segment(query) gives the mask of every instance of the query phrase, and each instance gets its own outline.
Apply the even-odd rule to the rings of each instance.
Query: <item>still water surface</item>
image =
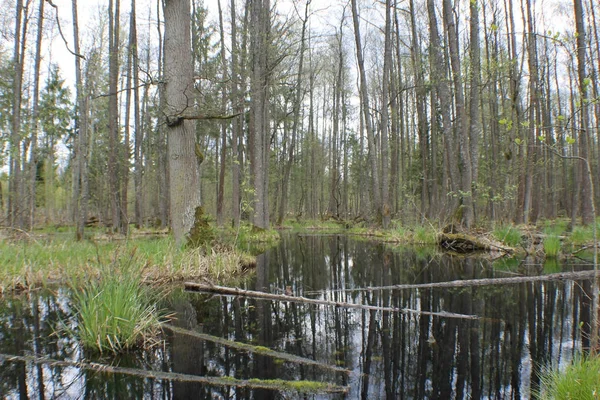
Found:
[[[259,257],[255,274],[244,286],[249,289],[336,301],[437,312],[441,311],[480,316],[481,320],[472,320],[229,297],[211,296],[175,290],[165,303],[177,317],[176,326],[246,343],[251,343],[349,369],[349,375],[314,366],[276,360],[166,330],[164,345],[110,359],[84,352],[72,335],[65,334],[64,327],[77,330],[67,289],[3,299],[0,303],[0,354],[31,355],[59,360],[94,361],[116,366],[199,375],[256,379],[316,380],[350,387],[347,395],[320,395],[316,398],[411,399],[437,399],[464,398],[517,399],[533,397],[539,386],[540,372],[551,365],[564,365],[587,345],[586,327],[590,317],[591,281],[541,282],[468,288],[403,290],[355,290],[367,287],[539,274],[588,268],[582,264],[541,264],[531,260],[501,260],[493,263],[484,257],[458,258],[427,248],[396,247],[355,240],[345,236],[302,235],[286,234],[279,245]],[[75,398],[102,399],[116,398],[183,399],[207,398],[256,399],[310,398],[314,397],[266,390],[211,386],[85,370],[76,367],[5,360],[0,365],[0,398],[70,399]]]

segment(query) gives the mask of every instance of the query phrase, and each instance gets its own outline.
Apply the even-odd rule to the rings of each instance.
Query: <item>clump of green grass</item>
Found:
[[[498,240],[511,247],[516,247],[520,245],[522,241],[521,232],[516,228],[512,226],[508,225],[502,225],[495,228],[493,232],[493,236]]]
[[[555,258],[558,256],[561,246],[561,241],[559,237],[555,235],[549,235],[544,238],[543,243],[544,252],[547,257],[551,258]]]
[[[578,226],[573,229],[569,239],[573,245],[583,245],[593,241],[593,231],[591,227],[586,227]]]
[[[413,238],[414,243],[423,244],[431,244],[436,243],[437,236],[437,232],[432,228],[424,226],[419,226],[414,229],[414,233]]]
[[[548,372],[542,377],[540,398],[558,400],[565,399],[576,399],[580,400],[591,399],[597,399],[600,392],[600,362],[600,358],[596,357],[590,357],[577,359],[563,371],[555,370]]]
[[[111,274],[99,281],[90,281],[84,285],[82,289],[74,289],[74,306],[77,312],[79,338],[85,347],[101,352],[118,353],[132,348],[142,343],[146,343],[157,334],[161,321],[164,316],[157,308],[149,288],[141,284],[139,280],[130,274],[121,275]]]

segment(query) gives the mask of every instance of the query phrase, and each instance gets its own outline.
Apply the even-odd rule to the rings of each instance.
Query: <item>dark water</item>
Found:
[[[481,320],[472,320],[277,302],[227,297],[218,297],[175,291],[168,300],[168,307],[176,314],[178,326],[238,341],[259,345],[346,368],[354,372],[349,375],[236,350],[181,334],[166,331],[166,344],[115,359],[108,359],[85,353],[74,338],[56,327],[76,328],[67,291],[37,293],[0,300],[0,354],[29,355],[69,361],[96,361],[115,366],[207,376],[229,376],[241,379],[315,380],[350,386],[346,398],[431,399],[470,398],[515,399],[528,398],[539,388],[540,371],[549,366],[567,363],[587,345],[587,324],[590,318],[591,281],[569,282],[542,282],[470,288],[391,291],[340,291],[346,289],[479,278],[504,277],[583,269],[583,265],[536,264],[533,260],[511,260],[492,263],[484,258],[463,259],[441,254],[434,249],[393,248],[340,236],[305,236],[287,235],[279,246],[259,257],[256,275],[246,283],[248,289],[291,294],[329,300],[429,311],[442,311],[481,316]],[[0,398],[70,399],[75,398],[105,399],[110,398],[186,399],[205,398],[258,399],[300,398],[344,398],[340,395],[308,396],[264,390],[239,389],[99,372],[49,364],[5,360],[0,365]]]

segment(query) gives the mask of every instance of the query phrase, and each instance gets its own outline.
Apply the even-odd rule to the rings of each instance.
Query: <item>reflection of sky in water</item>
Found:
[[[489,262],[483,259],[471,264],[436,253],[384,247],[333,236],[296,238],[288,235],[280,247],[269,251],[269,291],[280,294],[290,290],[295,295],[334,301],[481,315],[486,318],[480,322],[477,338],[482,398],[509,397],[515,394],[510,374],[516,359],[520,397],[528,396],[532,379],[539,370],[553,364],[565,366],[582,346],[579,324],[584,294],[582,284],[555,282],[461,289],[396,291],[340,291],[344,289],[491,277],[495,272]],[[459,339],[464,321],[428,317],[423,328],[419,316],[389,313],[384,320],[383,312],[377,312],[370,331],[370,311],[289,303],[264,302],[248,299],[216,296],[209,299],[193,293],[180,294],[176,298],[198,316],[195,322],[203,332],[263,346],[313,359],[328,365],[341,361],[352,373],[345,383],[350,386],[349,398],[359,398],[364,388],[363,373],[370,352],[369,398],[386,398],[386,371],[392,368],[394,382],[393,399],[402,394],[406,398],[431,397],[447,380],[452,397],[461,378],[457,367],[461,353]],[[262,362],[258,356],[225,348],[210,342],[198,343],[190,337],[146,351],[135,352],[118,360],[98,359],[85,353],[74,339],[55,332],[59,326],[76,331],[76,323],[67,290],[58,290],[54,295],[33,293],[5,301],[0,310],[0,336],[3,353],[16,354],[17,350],[9,341],[17,315],[22,315],[25,354],[36,354],[62,360],[91,361],[144,369],[253,378],[258,371],[262,377],[288,379],[319,379],[342,384],[340,375],[317,368],[268,360],[263,371],[257,370]],[[61,368],[27,363],[25,370],[28,396],[33,396],[41,385],[38,378],[40,369],[44,377],[44,389],[47,398],[77,398],[90,391],[99,397],[116,394],[176,397],[178,387],[170,382],[104,374],[72,367]],[[174,354],[186,354],[186,347],[176,352],[175,345],[201,349],[203,367],[197,366],[192,372],[182,371]],[[0,366],[0,378],[8,374],[16,383],[17,363],[5,363]],[[272,331],[268,336],[260,332],[259,307]],[[235,393],[234,389],[205,389],[206,397]],[[40,334],[35,341],[33,309],[37,305]],[[19,398],[19,388],[15,385],[0,397]],[[440,363],[442,351],[449,350],[450,363]],[[470,396],[470,378],[466,377],[464,394]],[[515,354],[517,336],[522,338],[520,352]],[[494,375],[498,370],[501,374],[496,382]],[[471,349],[465,351],[469,360]]]

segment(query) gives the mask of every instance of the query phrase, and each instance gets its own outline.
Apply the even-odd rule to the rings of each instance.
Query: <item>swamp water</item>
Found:
[[[550,366],[567,363],[587,345],[591,287],[590,280],[537,282],[448,289],[376,290],[347,290],[361,288],[470,279],[509,277],[586,269],[590,266],[546,264],[514,260],[489,261],[485,258],[461,258],[443,254],[434,249],[391,247],[336,235],[284,235],[280,245],[259,257],[256,271],[244,288],[332,301],[435,312],[449,312],[483,317],[479,320],[251,299],[183,292],[178,288],[164,301],[178,319],[172,323],[181,329],[165,329],[165,343],[113,359],[86,353],[67,331],[77,329],[67,289],[1,299],[0,304],[0,398],[70,399],[74,398],[107,399],[153,398],[162,399],[230,398],[235,399],[319,398],[418,399],[482,398],[505,399],[531,398],[538,388],[541,371]],[[347,387],[347,394],[312,394],[256,388],[275,379],[317,381]],[[193,336],[188,330],[266,348],[311,360],[292,360],[277,358]],[[244,379],[250,388],[221,385]],[[205,382],[190,382],[190,376],[205,377]],[[209,379],[224,378],[218,386]],[[9,354],[22,357],[10,360]]]

